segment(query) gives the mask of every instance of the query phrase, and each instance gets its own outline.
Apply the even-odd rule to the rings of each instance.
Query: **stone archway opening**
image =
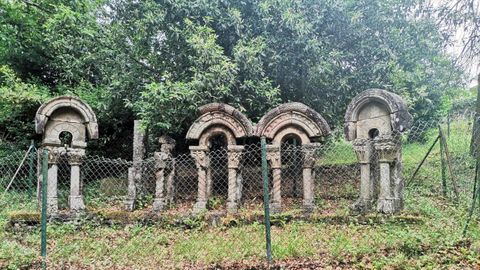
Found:
[[[303,196],[303,189],[302,185],[303,177],[303,172],[302,168],[303,162],[302,143],[301,138],[296,134],[292,133],[284,136],[281,141],[281,151],[282,173],[283,178],[282,193],[287,200],[286,204],[301,204],[301,200]]]
[[[209,147],[208,155],[210,162],[210,166],[209,170],[210,176],[207,178],[212,180],[207,185],[207,193],[209,200],[208,209],[219,209],[225,206],[225,201],[227,200],[228,192],[228,140],[225,134],[219,133],[210,137],[208,141]]]
[[[66,147],[67,148],[71,147],[72,143],[73,137],[72,133],[67,131],[61,131],[59,135],[59,139],[62,145]]]

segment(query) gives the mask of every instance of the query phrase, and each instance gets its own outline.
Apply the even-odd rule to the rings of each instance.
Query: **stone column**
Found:
[[[206,196],[207,198],[211,196],[212,190],[212,169],[209,165],[206,169]],[[208,160],[210,158],[207,156]],[[208,151],[207,154],[208,155]]]
[[[234,213],[238,210],[239,196],[240,183],[237,183],[237,178],[238,170],[241,158],[242,152],[244,150],[244,146],[234,145],[228,145],[228,193],[227,208],[227,212]]]
[[[373,152],[373,148],[372,141],[367,139],[356,139],[353,143],[353,148],[356,154],[358,160],[360,164],[361,175],[360,188],[360,196],[358,200],[351,206],[352,209],[359,212],[366,212],[370,210],[374,199],[374,178],[371,171],[371,165]]]
[[[397,145],[390,136],[383,136],[375,139],[374,142],[374,146],[379,156],[380,178],[380,190],[379,197],[377,203],[377,211],[382,213],[389,214],[396,212],[394,195],[393,195],[391,167],[394,163],[397,156]]]
[[[134,120],[134,124],[133,155],[133,167],[128,168],[128,191],[127,198],[125,202],[125,209],[129,211],[133,211],[136,198],[137,190],[137,185],[141,184],[142,174],[142,164],[145,153],[145,131],[141,129],[141,124],[139,120]]]
[[[318,143],[311,143],[302,145],[303,155],[304,155],[303,166],[303,190],[304,194],[303,203],[303,207],[304,211],[308,213],[314,211],[314,180],[312,172],[316,160],[315,157],[315,150],[321,145]]]
[[[270,163],[270,165],[272,172],[273,191],[273,195],[270,204],[270,209],[272,213],[280,213],[282,210],[281,186],[281,156],[280,145],[267,145],[267,159]]]
[[[166,161],[165,163],[166,158],[165,153],[159,152],[155,152],[154,154],[156,171],[155,176],[156,182],[155,197],[153,205],[153,210],[154,212],[158,212],[162,211],[165,206],[164,188],[165,182],[165,175]]]
[[[173,204],[174,194],[174,187],[175,165],[175,160],[172,153],[176,145],[176,141],[172,138],[168,136],[164,135],[159,138],[158,142],[160,143],[161,147],[161,153],[163,153],[162,157],[165,164],[164,175],[166,175],[166,183],[164,188],[166,193],[164,197],[166,204]]]
[[[393,167],[392,176],[394,186],[393,193],[395,201],[395,207],[397,211],[401,211],[403,209],[404,205],[404,185],[403,172],[402,153],[402,149],[401,145],[399,145],[397,153],[397,157]]]
[[[58,163],[61,156],[64,150],[61,148],[53,147],[49,149],[48,159],[49,169],[48,167],[47,192],[47,214],[51,216],[55,216],[58,212],[58,192],[57,185],[58,167]]]
[[[194,206],[193,211],[194,214],[200,213],[201,211],[206,210],[207,201],[208,197],[207,190],[207,170],[209,166],[208,147],[206,146],[190,146],[189,148],[191,152],[191,156],[195,159],[195,163],[197,168],[198,176],[198,193],[197,200]]]
[[[175,159],[172,158],[171,161],[170,171],[168,174],[166,181],[166,203],[169,204],[173,204],[174,202],[174,194],[175,190],[174,187],[175,167]]]
[[[82,188],[80,170],[80,165],[82,164],[82,160],[85,155],[85,151],[82,149],[69,149],[67,153],[68,158],[68,162],[71,167],[70,186],[69,206],[71,211],[78,212],[85,210],[84,199],[81,190]]]

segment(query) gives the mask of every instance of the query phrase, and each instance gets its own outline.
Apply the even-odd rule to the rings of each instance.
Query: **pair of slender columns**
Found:
[[[374,156],[378,157],[379,175],[379,187],[377,205],[377,212],[389,214],[400,211],[403,206],[403,181],[400,176],[401,166],[399,157],[401,153],[400,145],[390,136],[384,136],[373,140],[363,139],[358,139],[354,141],[353,146],[360,164],[361,172],[360,197],[352,207],[359,212],[366,212],[370,210],[373,205],[375,193],[375,172],[372,171],[372,165]]]
[[[302,144],[303,160],[302,172],[303,182],[303,207],[306,212],[310,212],[314,210],[314,179],[313,168],[315,164],[315,151],[318,147],[320,145],[316,143]],[[282,197],[281,193],[282,181],[282,174],[281,149],[280,145],[267,145],[267,160],[269,161],[272,172],[273,194],[270,206],[272,213],[278,213],[282,211]]]
[[[193,212],[198,213],[206,209],[208,197],[210,196],[212,183],[210,165],[210,160],[208,155],[209,151],[208,146],[190,146],[191,156],[194,158],[198,174],[198,195],[197,200],[194,206]],[[244,147],[236,145],[228,145],[228,188],[227,211],[232,212],[236,212],[238,208],[238,204],[240,199],[240,194],[239,189],[241,184],[238,180],[238,169]]]
[[[56,215],[58,212],[58,164],[62,154],[67,156],[68,163],[71,167],[70,182],[70,187],[69,206],[71,211],[75,212],[79,212],[85,209],[85,205],[81,191],[82,185],[81,187],[80,167],[82,163],[82,160],[85,155],[85,151],[82,149],[68,149],[57,147],[49,148],[48,162],[49,166],[48,170],[47,204],[47,213],[50,215]]]

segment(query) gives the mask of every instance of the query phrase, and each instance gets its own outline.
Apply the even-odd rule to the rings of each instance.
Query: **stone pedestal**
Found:
[[[227,207],[227,211],[231,213],[235,213],[238,209],[238,205],[240,200],[240,193],[239,191],[241,183],[238,182],[238,170],[241,159],[242,153],[244,149],[244,146],[234,145],[229,145],[228,148],[228,194]]]
[[[68,158],[68,162],[71,167],[70,186],[70,191],[69,202],[70,210],[74,212],[79,212],[85,210],[85,206],[83,197],[81,189],[82,189],[80,170],[80,165],[82,164],[82,160],[85,154],[85,150],[72,149],[67,152]]]
[[[270,204],[270,209],[273,214],[282,212],[281,181],[281,151],[280,145],[267,145],[267,159],[270,163],[270,165],[272,172],[272,184],[273,182],[272,198]]]
[[[208,146],[191,146],[189,147],[192,157],[194,158],[197,169],[198,179],[198,185],[197,200],[193,208],[193,213],[197,214],[205,210],[206,210],[207,202],[207,168],[209,167]]]

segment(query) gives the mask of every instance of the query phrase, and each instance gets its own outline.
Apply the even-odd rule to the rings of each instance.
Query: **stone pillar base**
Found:
[[[83,196],[81,195],[77,196],[69,196],[69,202],[70,208],[72,211],[76,211],[76,212],[85,210],[85,206]]]
[[[58,213],[58,198],[56,197],[51,197],[47,198],[47,214],[50,216],[56,216]]]
[[[124,203],[125,209],[125,210],[129,211],[133,211],[134,210],[134,206],[135,200],[133,199],[126,199]]]
[[[271,202],[269,208],[270,208],[270,212],[273,214],[277,214],[282,212],[282,207],[281,203],[275,202]]]
[[[238,209],[238,204],[234,202],[227,202],[227,212],[230,213],[236,213]]]
[[[166,205],[165,200],[163,199],[155,199],[153,205],[153,211],[156,212],[161,212],[164,208]]]
[[[350,205],[350,210],[354,212],[355,213],[366,213],[371,211],[372,207],[372,203],[373,202],[360,199],[357,200],[357,201]]]
[[[398,204],[394,198],[382,198],[378,200],[377,205],[377,211],[381,213],[388,214],[392,214],[399,211],[397,204],[398,206]]]
[[[194,206],[193,208],[193,212],[194,214],[198,214],[206,210],[207,206],[207,201],[197,201]]]
[[[303,207],[303,211],[306,213],[312,213],[315,209],[315,205],[312,203],[304,203],[302,209]]]

